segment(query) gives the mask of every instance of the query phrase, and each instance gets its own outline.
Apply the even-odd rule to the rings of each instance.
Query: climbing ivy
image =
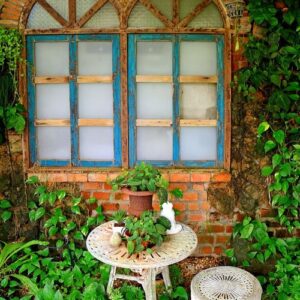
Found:
[[[18,65],[21,60],[21,55],[23,46],[21,34],[17,30],[0,27],[0,144],[5,141],[6,130],[10,129],[14,130],[18,133],[22,133],[25,127],[25,119],[23,115],[24,107],[19,103],[18,84]]]
[[[241,223],[236,224],[232,238],[245,240],[250,245],[246,260],[242,262],[245,268],[255,260],[263,264],[272,260],[276,262],[274,268],[266,277],[259,277],[265,288],[265,299],[300,299],[300,272],[299,268],[300,258],[299,246],[300,240],[295,236],[296,230],[300,228],[299,215],[300,191],[300,75],[300,2],[295,0],[249,0],[248,9],[251,21],[259,35],[250,35],[244,47],[244,54],[248,62],[248,66],[236,73],[234,82],[238,91],[246,101],[260,100],[264,101],[265,107],[260,116],[260,123],[257,130],[258,144],[262,148],[262,152],[269,158],[269,163],[262,168],[261,175],[267,178],[270,201],[276,213],[276,220],[294,237],[280,238],[271,235],[266,223],[246,217]],[[226,251],[232,262],[237,262],[233,248]]]

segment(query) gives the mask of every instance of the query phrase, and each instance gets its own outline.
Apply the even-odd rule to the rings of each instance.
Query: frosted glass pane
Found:
[[[80,145],[79,149],[80,153],[80,160],[94,160],[109,161],[114,159],[113,133],[113,127],[81,127],[79,130],[79,135]]]
[[[192,12],[197,5],[203,2],[203,0],[180,0],[180,20],[181,20],[185,17],[191,12]]]
[[[30,13],[27,24],[27,28],[34,29],[42,29],[57,28],[61,28],[62,26],[44,9],[40,4],[36,3],[33,7]]]
[[[172,119],[172,103],[173,89],[172,84],[156,83],[137,83],[137,117],[143,119]]]
[[[47,1],[62,17],[66,20],[70,19],[69,18],[68,13],[68,0],[47,0]]]
[[[194,41],[190,42],[180,42],[180,71],[181,75],[196,75],[211,76],[217,74],[217,50],[215,42],[199,42]]]
[[[172,18],[172,0],[151,0],[152,3],[166,16],[171,20]]]
[[[35,56],[36,76],[64,76],[69,75],[69,44],[66,42],[39,42],[35,44]]]
[[[67,160],[71,158],[70,127],[37,127],[37,145],[38,159],[43,160],[51,160],[55,159],[60,160]]]
[[[78,42],[78,60],[79,75],[112,75],[112,42],[108,41],[109,42]]]
[[[98,1],[99,0],[76,0],[76,17],[77,21]]]
[[[224,27],[222,18],[220,13],[217,7],[214,3],[212,3],[206,7],[203,12],[202,12],[191,21],[188,26],[190,27],[199,28],[219,28]]]
[[[137,74],[144,75],[172,75],[172,42],[154,42],[137,42]]]
[[[157,28],[164,27],[164,24],[149,11],[143,5],[139,3],[137,3],[134,7],[129,17],[128,23],[128,27],[141,28]]]
[[[37,84],[36,87],[36,114],[38,119],[70,119],[69,89],[69,84]]]
[[[216,84],[181,84],[180,105],[181,117],[185,119],[217,119],[216,98],[217,100]]]
[[[164,127],[137,127],[137,160],[172,160],[172,129]]]
[[[216,127],[181,127],[180,144],[180,156],[181,160],[217,160],[217,131]]]
[[[105,84],[79,84],[78,87],[79,114],[79,118],[113,118],[113,91],[112,84],[109,83]]]
[[[119,19],[116,11],[112,4],[108,3],[102,7],[83,27],[86,28],[114,28],[119,27]]]

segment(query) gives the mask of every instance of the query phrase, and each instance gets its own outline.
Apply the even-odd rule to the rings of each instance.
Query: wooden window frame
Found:
[[[78,35],[28,35],[26,43],[27,57],[28,66],[27,72],[28,107],[30,164],[45,167],[64,167],[68,166],[81,167],[121,167],[122,163],[121,116],[121,99],[120,92],[121,88],[120,59],[120,38],[118,34],[101,34],[87,35],[80,34]],[[113,121],[106,119],[78,119],[78,83],[94,83],[96,82],[112,82],[113,86]],[[69,83],[70,99],[70,120],[37,120],[36,115],[36,103],[35,86],[38,82],[39,84],[48,83]],[[77,76],[77,66],[78,50],[76,44],[81,41],[112,41],[112,76]],[[108,161],[80,160],[79,153],[79,126],[102,126],[113,126],[114,138],[114,160]],[[69,42],[69,76],[49,77],[36,77],[34,73],[35,55],[35,48],[34,46],[36,42]],[[71,134],[71,160],[39,160],[37,156],[36,129],[37,126],[70,126]]]
[[[220,35],[180,34],[175,34],[171,35],[165,34],[129,34],[128,59],[129,64],[128,75],[128,88],[129,124],[129,163],[130,167],[142,161],[137,160],[136,145],[136,134],[138,126],[156,126],[160,127],[165,126],[172,127],[173,131],[173,160],[157,161],[153,160],[145,161],[159,167],[187,167],[210,168],[224,168],[224,146],[225,142],[224,133],[225,109],[224,74],[224,37]],[[172,120],[143,120],[138,120],[136,110],[136,82],[169,82],[173,83],[173,116]],[[196,120],[180,119],[180,83],[187,82],[192,83],[197,82],[201,83],[214,82],[217,84],[217,121],[213,120]],[[180,41],[197,41],[216,42],[217,46],[217,76],[206,77],[204,76],[180,76]],[[172,47],[173,63],[172,68],[173,72],[172,76],[137,76],[136,71],[136,55],[137,51],[136,46],[138,41],[167,41],[172,42]],[[180,128],[184,126],[193,126],[197,127],[204,126],[217,128],[217,160],[180,160]]]

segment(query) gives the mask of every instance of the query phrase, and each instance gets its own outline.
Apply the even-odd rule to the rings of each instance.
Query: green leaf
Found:
[[[45,213],[45,208],[43,207],[41,207],[37,209],[35,213],[35,218],[34,220],[36,221],[42,217],[43,217]]]
[[[73,236],[74,239],[79,240],[84,240],[82,233],[80,231],[76,231]]]
[[[133,254],[134,252],[135,246],[133,241],[129,240],[127,242],[127,249],[129,254]]]
[[[8,221],[12,216],[12,212],[10,211],[9,211],[6,210],[2,212],[1,217],[1,218],[3,221],[4,222]]]
[[[17,274],[11,274],[11,276],[19,280],[24,286],[28,288],[30,294],[32,295],[36,295],[38,292],[38,288],[36,284],[27,277],[23,275]]]
[[[273,135],[274,138],[278,144],[282,145],[284,141],[285,137],[285,134],[283,130],[278,130],[274,132]]]
[[[73,196],[72,201],[73,206],[75,206],[79,205],[81,201],[81,197],[74,197]]]
[[[29,177],[26,181],[27,184],[35,184],[39,182],[39,180],[37,176],[33,176]]]
[[[289,11],[283,14],[283,18],[286,23],[290,25],[294,22],[295,18],[295,16],[294,16],[292,11],[289,10]]]
[[[274,154],[276,155],[273,155],[272,159],[272,163],[273,167],[274,168],[280,164],[282,160],[282,155],[278,154]]]
[[[286,164],[281,165],[279,171],[280,175],[284,177],[286,177],[290,175],[292,170],[291,165],[288,163],[284,163]]]
[[[65,198],[66,196],[66,191],[62,190],[60,190],[57,192],[57,196],[59,200],[61,200]]]
[[[172,292],[172,297],[175,298],[186,300],[188,300],[188,296],[187,292],[183,287],[179,286],[175,289],[176,290]]]
[[[232,248],[228,249],[227,249],[223,252],[225,252],[226,256],[230,258],[234,256],[234,249]]]
[[[269,140],[265,143],[264,148],[265,153],[266,153],[275,148],[276,146],[277,145],[273,142],[275,141]]]
[[[273,170],[274,169],[270,166],[264,166],[261,171],[262,176],[265,176],[266,177],[272,174]]]
[[[253,224],[249,224],[247,225],[241,229],[241,238],[246,239],[248,239],[251,235],[253,231],[254,227],[254,225]]]
[[[50,227],[48,232],[49,236],[49,237],[53,236],[58,232],[58,228],[55,226],[51,226],[53,227]]]
[[[268,122],[263,122],[259,124],[257,131],[259,135],[260,135],[266,131],[270,128],[270,126]]]
[[[0,202],[0,209],[6,209],[11,207],[11,203],[9,201],[5,199],[1,199]]]
[[[76,214],[80,215],[81,214],[80,207],[78,206],[72,206],[71,211]]]
[[[51,206],[52,205],[53,206],[57,198],[57,196],[55,192],[50,192],[49,195],[48,200]]]
[[[272,83],[279,87],[281,86],[281,80],[280,75],[276,74],[272,74],[270,78]]]
[[[59,248],[61,248],[64,244],[63,240],[58,240],[56,243],[56,247]]]

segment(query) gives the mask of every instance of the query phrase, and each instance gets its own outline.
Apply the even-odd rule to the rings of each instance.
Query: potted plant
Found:
[[[114,221],[113,228],[112,227],[113,232],[117,232],[121,234],[122,234],[123,230],[125,226],[124,220],[127,214],[126,211],[122,210],[119,210],[112,214],[112,215],[109,219],[112,221]]]
[[[155,217],[154,213],[150,211],[146,211],[141,214],[140,218],[133,216],[128,216],[125,220],[125,230],[126,228],[124,239],[127,246],[128,253],[132,254],[141,252],[145,250],[149,253],[152,254],[152,247],[156,246],[160,246],[167,236],[166,231],[171,228],[171,223],[167,218],[163,217]]]
[[[109,182],[112,186],[113,191],[121,190],[129,195],[129,207],[128,211],[130,215],[140,216],[143,211],[152,210],[152,198],[154,193],[157,193],[161,204],[167,201],[168,197],[168,181],[162,177],[160,171],[149,164],[142,162],[141,164],[130,170],[126,170],[117,177]]]

